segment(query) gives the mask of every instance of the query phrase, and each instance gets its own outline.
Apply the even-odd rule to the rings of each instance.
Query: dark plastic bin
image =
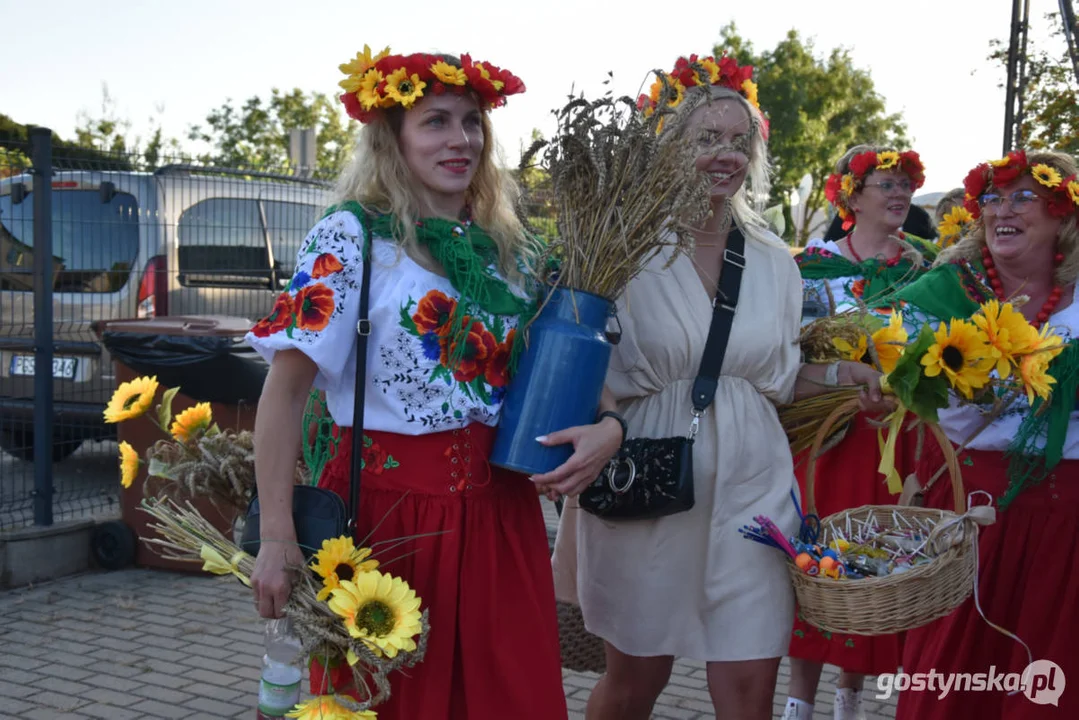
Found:
[[[160,385],[155,407],[165,389],[178,386],[182,388],[171,403],[174,415],[199,402],[210,402],[215,422],[224,430],[253,430],[259,394],[268,371],[267,364],[242,339],[253,323],[242,318],[213,316],[178,316],[170,317],[111,321],[100,328],[103,343],[112,356],[118,384],[143,376],[156,376]],[[141,540],[158,536],[147,526],[151,516],[139,509],[146,477],[145,463],[131,487],[123,491],[121,497],[122,522],[132,531],[137,539],[133,561],[139,566],[199,572],[199,565],[162,559]],[[144,459],[146,449],[165,437],[148,416],[117,424],[118,440],[128,442]],[[216,506],[207,499],[199,498],[192,503],[204,517],[230,538],[237,513],[222,505]]]

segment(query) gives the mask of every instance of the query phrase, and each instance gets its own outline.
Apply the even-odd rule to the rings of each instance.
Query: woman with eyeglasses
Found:
[[[1002,310],[992,321],[991,345],[978,352],[1006,356],[1020,343],[1040,350],[1010,369],[1017,385],[999,414],[987,416],[977,404],[954,404],[940,411],[940,425],[953,443],[967,447],[960,455],[965,490],[975,504],[996,507],[996,523],[979,528],[977,593],[947,617],[907,633],[902,662],[904,673],[938,673],[936,690],[902,692],[896,717],[907,720],[974,718],[981,720],[1029,720],[1079,717],[1079,553],[1079,414],[1075,411],[1079,378],[1079,303],[1075,302],[1079,266],[1079,181],[1075,159],[1061,153],[1016,151],[1001,160],[979,165],[965,178],[965,205],[975,218],[964,237],[941,254],[932,271],[896,294],[909,320],[932,324],[973,315],[985,301],[998,301]],[[952,509],[948,476],[926,489],[926,506]],[[935,443],[926,443],[926,453],[918,464],[918,478],[930,479],[944,463]],[[1040,329],[1038,336],[1014,326],[1002,333],[1013,310]],[[1010,695],[1030,661],[1037,661],[1025,690]],[[942,697],[941,682],[960,680]],[[1045,336],[1048,328],[1064,342]]]
[[[872,303],[925,273],[936,252],[935,245],[901,230],[911,205],[913,193],[924,183],[924,168],[917,153],[861,144],[847,151],[826,183],[825,196],[833,204],[847,234],[837,241],[811,240],[798,262],[803,280],[805,304],[827,307],[833,315]],[[791,682],[784,720],[810,720],[824,663],[841,667],[833,708],[835,720],[864,720],[861,691],[865,675],[895,672],[899,664],[901,636],[862,637],[827,633],[799,619],[795,621],[789,654],[791,661]],[[908,473],[913,444],[899,437],[896,455],[897,474],[888,483],[879,472],[878,429],[871,421],[882,419],[861,414],[853,420],[843,441],[816,460],[816,507],[820,517],[865,504],[895,504],[901,488],[899,479]],[[874,363],[864,347],[852,350],[848,360]],[[804,476],[809,457],[802,456],[796,469],[805,497]],[[829,385],[840,385],[836,372],[825,375]]]

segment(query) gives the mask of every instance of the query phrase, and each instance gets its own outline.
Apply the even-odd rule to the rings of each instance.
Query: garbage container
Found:
[[[181,387],[172,402],[173,416],[200,402],[210,402],[214,420],[222,430],[253,430],[257,403],[269,366],[242,339],[253,323],[243,318],[220,316],[178,316],[110,321],[99,328],[104,346],[112,356],[118,384],[143,376],[156,376],[160,385],[155,407],[166,388]],[[145,492],[146,468],[144,463],[131,487],[121,493],[121,518],[137,539],[133,560],[138,566],[198,572],[198,567],[190,563],[163,559],[141,540],[158,536],[148,525],[152,518],[138,508]],[[163,433],[147,416],[122,422],[117,425],[118,441],[129,443],[143,459],[147,448],[164,437]],[[219,530],[231,539],[233,525],[240,510],[202,498],[191,499],[194,507]]]

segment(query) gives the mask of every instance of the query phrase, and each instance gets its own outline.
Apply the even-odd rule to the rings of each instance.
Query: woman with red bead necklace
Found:
[[[1017,694],[1015,683],[990,683],[986,691],[951,690],[941,699],[941,690],[901,693],[897,717],[908,720],[975,718],[982,720],[1026,720],[1079,717],[1079,690],[1070,685],[1061,695],[1066,676],[1074,684],[1079,676],[1079,619],[1074,612],[1079,600],[1079,432],[1076,394],[1079,383],[1079,306],[1075,297],[1079,263],[1079,182],[1074,159],[1058,152],[1018,153],[974,168],[965,180],[966,205],[975,218],[963,239],[943,252],[931,273],[897,293],[907,319],[932,322],[972,316],[985,301],[998,301],[1000,309],[988,313],[989,348],[951,348],[957,372],[977,354],[1007,352],[1015,338],[1001,331],[1012,309],[1043,330],[1038,338],[1026,338],[1044,351],[1028,357],[1017,367],[1018,385],[1052,391],[1048,401],[1021,396],[987,424],[979,406],[954,404],[940,412],[940,425],[955,444],[967,444],[960,454],[966,491],[988,493],[997,511],[995,524],[979,529],[978,592],[949,616],[907,633],[902,664],[906,673],[1021,674],[1032,660],[1056,663],[1035,669],[1043,682]],[[938,482],[926,489],[925,505],[950,509],[948,482]],[[943,462],[940,455],[927,452],[918,467],[918,478],[931,479]],[[991,627],[990,622],[1014,634],[1022,643]],[[981,493],[972,500],[985,505],[989,500]],[[1065,341],[1061,344],[1045,334],[1050,330]]]
[[[825,193],[850,232],[836,243],[812,239],[798,261],[803,279],[806,304],[829,309],[831,313],[848,311],[892,292],[926,272],[937,248],[931,243],[901,231],[911,205],[912,195],[924,182],[924,169],[917,153],[863,145],[847,151],[828,180]],[[861,704],[861,691],[865,675],[895,672],[900,662],[900,636],[859,637],[826,633],[796,618],[789,654],[791,661],[791,684],[784,720],[807,720],[813,715],[813,704],[824,662],[841,668],[833,709],[835,720],[865,720]],[[876,429],[863,413],[855,419],[842,442],[817,460],[816,502],[820,517],[864,504],[895,504],[900,488],[895,480],[887,484],[877,469],[880,461]],[[896,452],[898,477],[905,477],[911,463],[905,460],[907,446],[900,437]],[[797,470],[804,497],[804,474],[808,458],[802,457]],[[856,349],[850,360],[868,360]]]

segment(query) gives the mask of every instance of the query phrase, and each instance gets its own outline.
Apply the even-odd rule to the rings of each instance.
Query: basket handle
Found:
[[[860,412],[860,400],[854,398],[837,406],[825,419],[816,432],[808,455],[805,480],[806,496],[804,504],[806,515],[817,514],[815,499],[815,480],[817,460],[824,442],[830,435],[836,424],[853,411]],[[955,510],[959,515],[966,512],[965,492],[959,462],[951,442],[937,423],[924,423],[937,440],[943,454],[951,480]]]

